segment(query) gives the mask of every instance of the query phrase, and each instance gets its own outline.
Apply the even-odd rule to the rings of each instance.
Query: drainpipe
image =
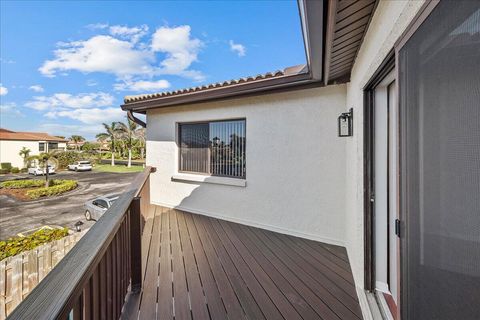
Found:
[[[130,110],[128,110],[127,113],[128,118],[132,121],[141,126],[145,128],[147,127],[147,124],[141,120],[137,118],[134,116],[132,111]]]

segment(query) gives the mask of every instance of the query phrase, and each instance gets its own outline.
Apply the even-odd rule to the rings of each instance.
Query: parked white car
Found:
[[[46,169],[45,167],[41,167],[37,165],[31,166],[33,167],[28,168],[28,174],[32,174],[36,176],[39,175],[45,175],[46,173]],[[51,174],[55,173],[55,167],[51,165],[48,165],[48,170],[49,174]]]
[[[92,166],[90,162],[91,161],[78,161],[74,163],[69,165],[68,166],[68,170],[81,171],[90,171],[92,170]]]

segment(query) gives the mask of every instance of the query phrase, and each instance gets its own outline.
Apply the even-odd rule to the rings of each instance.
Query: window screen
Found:
[[[219,121],[196,123],[187,123],[179,125],[180,154],[180,171],[184,172],[201,173],[211,175],[238,178],[245,178],[246,174],[245,169],[246,138],[245,133],[245,119],[240,120]]]
[[[54,142],[49,142],[48,145],[48,150],[54,150],[58,149],[58,143]]]
[[[400,103],[403,141],[402,152],[402,170],[405,174],[402,179],[403,214],[405,219],[405,231],[402,250],[402,276],[404,300],[401,318],[413,320],[419,319],[480,319],[480,63],[480,1],[441,1],[431,14],[399,52],[400,84]]]
[[[41,142],[39,144],[39,150],[40,152],[44,152],[45,150],[45,143]]]

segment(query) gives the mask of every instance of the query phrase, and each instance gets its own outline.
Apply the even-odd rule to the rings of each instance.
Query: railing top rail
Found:
[[[56,319],[64,317],[70,312],[75,300],[81,293],[84,286],[96,268],[118,230],[121,224],[124,215],[127,211],[134,197],[138,195],[152,171],[152,167],[146,167],[142,173],[138,174],[134,181],[125,188],[118,199],[71,250],[39,284],[27,297],[7,318],[9,320],[40,319]]]

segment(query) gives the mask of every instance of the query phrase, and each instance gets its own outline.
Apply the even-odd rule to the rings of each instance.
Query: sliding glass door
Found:
[[[480,319],[480,1],[441,1],[399,51],[398,61],[399,73],[401,140],[401,217],[405,227],[402,231],[401,261],[402,297],[402,319],[454,319],[469,320]]]

